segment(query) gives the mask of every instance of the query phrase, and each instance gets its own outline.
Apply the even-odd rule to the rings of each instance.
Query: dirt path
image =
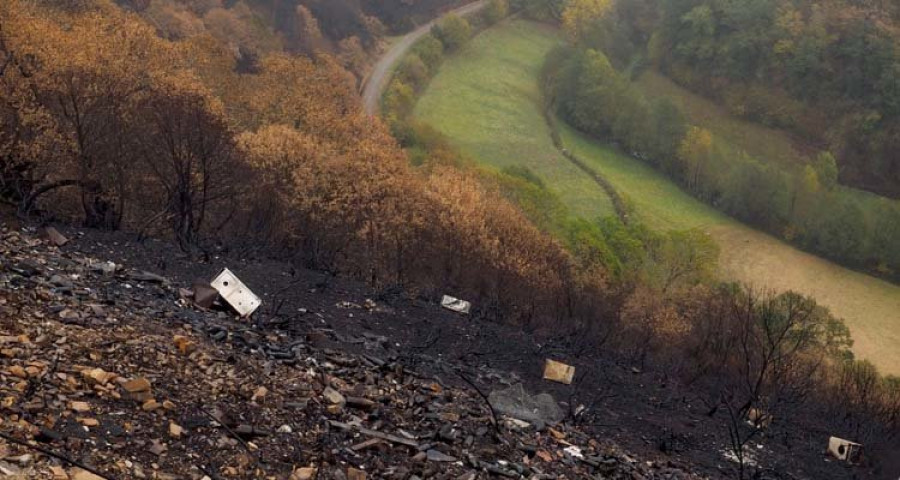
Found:
[[[370,115],[376,115],[378,112],[381,94],[387,86],[396,63],[400,60],[419,39],[428,34],[435,23],[436,19],[407,34],[387,51],[383,55],[374,66],[372,72],[367,78],[363,87],[362,96],[365,111]],[[487,5],[487,0],[479,0],[448,12],[456,15],[463,16],[479,11]]]

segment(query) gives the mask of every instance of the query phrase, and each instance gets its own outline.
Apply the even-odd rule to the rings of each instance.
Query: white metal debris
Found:
[[[261,299],[257,296],[227,268],[224,268],[211,283],[212,287],[216,289],[221,297],[243,317],[251,315],[261,304]]]
[[[458,313],[466,314],[470,313],[471,307],[471,303],[448,295],[444,295],[441,301],[441,305],[445,308],[454,311]]]
[[[839,460],[849,463],[859,463],[862,452],[862,445],[857,443],[852,442],[836,437],[830,437],[827,450],[828,454]]]

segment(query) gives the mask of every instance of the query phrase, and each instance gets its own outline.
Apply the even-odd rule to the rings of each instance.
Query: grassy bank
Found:
[[[562,41],[556,32],[548,27],[513,19],[491,28],[474,39],[463,51],[447,60],[417,105],[415,115],[444,134],[458,147],[482,164],[500,167],[515,165],[527,166],[541,177],[575,213],[587,218],[614,214],[609,199],[598,185],[554,149],[546,122],[542,119],[538,75],[546,53]],[[703,228],[719,242],[722,251],[720,273],[723,279],[743,282],[765,289],[792,290],[811,295],[846,320],[856,341],[855,351],[860,356],[871,360],[887,373],[900,374],[900,352],[895,347],[900,344],[900,287],[844,268],[798,250],[774,238],[742,225],[690,196],[661,174],[642,163],[574,132],[561,123],[561,131],[566,147],[603,174],[634,207],[634,214],[651,227],[659,229]]]
[[[537,77],[542,63],[530,59],[541,59],[547,50],[561,41],[553,30],[521,21],[505,22],[478,36],[459,53],[447,58],[416,107],[415,114],[418,119],[431,124],[453,141],[460,150],[483,164],[499,168],[511,166],[525,166],[540,177],[576,215],[591,219],[615,214],[613,205],[606,193],[594,181],[565,159],[553,146],[548,128],[541,114],[542,105]]]

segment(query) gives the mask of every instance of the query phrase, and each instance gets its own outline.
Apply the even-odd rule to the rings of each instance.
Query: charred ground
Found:
[[[141,469],[146,478],[237,477],[287,476],[294,467],[317,465],[326,479],[355,466],[375,478],[473,478],[464,475],[549,474],[554,478],[724,478],[734,476],[736,466],[723,457],[727,436],[720,421],[678,384],[652,372],[643,372],[615,355],[569,338],[522,330],[442,310],[430,299],[372,290],[360,284],[272,260],[222,251],[203,261],[192,261],[164,241],[136,241],[131,234],[62,229],[72,241],[59,249],[37,239],[34,230],[5,228],[2,233],[3,356],[4,419],[2,431],[128,479]],[[753,446],[760,478],[889,478],[868,468],[850,469],[823,458],[826,432],[800,410],[774,423]],[[503,423],[493,432],[490,412],[480,395],[521,383],[529,393],[550,392],[570,415],[553,432]],[[236,320],[231,313],[199,310],[179,299],[179,288],[210,277],[227,265],[263,299],[264,305],[249,321]],[[352,423],[360,418],[362,426],[390,434],[402,429],[419,435],[414,442],[458,459],[450,464],[418,459],[415,448],[387,443],[355,451],[347,448],[370,438],[350,434],[328,422]],[[79,372],[89,367],[115,374],[123,379],[148,378],[160,408],[149,410],[119,394],[115,379],[100,383]],[[576,365],[577,379],[571,387],[541,381],[541,366],[546,357]],[[331,408],[323,389],[329,386],[346,396],[367,399],[366,408]],[[587,450],[589,462],[576,461],[562,453],[568,441]],[[184,335],[197,349],[182,356],[172,338]],[[6,443],[6,461],[32,451]],[[12,366],[33,367],[25,380],[9,373]],[[71,401],[87,401],[91,412],[72,412]],[[142,270],[162,275],[168,282],[147,281]],[[187,430],[176,439],[169,430],[170,422]],[[100,261],[120,265],[115,272],[102,272]],[[229,429],[217,428],[207,414],[218,417]],[[40,454],[33,468],[48,465]],[[238,442],[228,430],[243,432]],[[584,413],[572,415],[583,404]]]

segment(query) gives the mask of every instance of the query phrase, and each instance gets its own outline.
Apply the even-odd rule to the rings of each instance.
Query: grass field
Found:
[[[575,214],[591,219],[615,214],[612,203],[606,194],[595,182],[564,158],[552,145],[549,131],[541,112],[541,101],[538,77],[541,62],[532,60],[543,58],[547,51],[561,41],[553,30],[522,22],[512,22],[490,30],[475,38],[463,51],[447,60],[417,105],[416,116],[436,127],[454,141],[461,150],[481,163],[500,168],[513,165],[525,165],[544,180],[547,184]]]
[[[561,124],[561,133],[568,149],[605,176],[635,207],[635,215],[656,229],[701,228],[714,237],[721,246],[720,276],[725,279],[738,281],[773,291],[793,290],[816,297],[818,301],[846,320],[856,341],[855,350],[860,357],[869,359],[887,373],[900,374],[900,287],[844,268],[796,249],[772,237],[742,225],[690,196],[660,173],[640,162],[586,137]],[[479,35],[465,50],[445,64],[419,103],[416,115],[447,135],[456,145],[482,163],[496,166],[527,165],[544,178],[578,214],[589,216],[612,211],[602,191],[555,152],[541,115],[536,76],[545,56],[560,40],[555,31],[524,21],[514,20],[506,22]],[[583,193],[593,193],[592,198],[585,203]]]

